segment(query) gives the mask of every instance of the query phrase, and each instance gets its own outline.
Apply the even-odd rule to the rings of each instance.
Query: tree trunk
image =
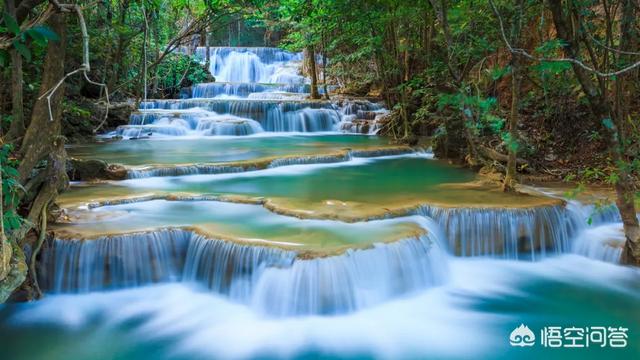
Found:
[[[160,54],[160,45],[159,24],[158,26],[159,18],[159,14],[156,12],[154,12],[153,21],[153,29],[154,43],[154,62],[158,62]],[[159,77],[159,69],[157,66],[154,71],[153,81],[152,86],[152,97],[158,97]]]
[[[210,41],[208,27],[207,27],[203,30],[205,38],[205,48],[206,46],[205,53],[205,67],[208,71],[210,68],[211,57],[210,54]]]
[[[107,85],[109,89],[115,89],[119,81],[123,66],[121,66],[123,59],[123,54],[125,51],[126,42],[125,33],[121,30],[117,30],[118,32],[116,48],[114,55],[112,59],[112,72]],[[125,0],[120,3],[119,10],[120,11],[119,18],[119,22],[120,28],[124,28],[127,26],[126,21],[126,16],[129,6],[129,1]]]
[[[322,34],[322,76],[323,84],[324,98],[328,100],[329,99],[329,95],[327,83],[327,66],[326,41],[324,31]]]
[[[512,81],[512,93],[510,114],[509,121],[509,140],[507,145],[508,151],[508,160],[506,168],[506,172],[503,184],[503,191],[513,191],[517,181],[517,169],[516,165],[518,146],[518,136],[517,131],[519,115],[518,109],[520,100],[522,77],[521,60],[519,56],[511,53]],[[518,0],[516,7],[516,11],[513,20],[511,39],[513,46],[520,47],[521,26],[523,9],[523,0]]]
[[[632,175],[625,171],[620,173],[620,178],[616,185],[617,203],[623,223],[626,238],[625,247],[622,254],[621,263],[640,266],[640,225],[637,218],[634,200],[635,192],[635,187]],[[629,115],[629,105],[635,95],[634,91],[633,80],[638,73],[637,69],[616,78],[616,100],[618,118],[616,124],[619,135],[619,142],[618,146],[621,159],[625,156],[629,137],[632,136],[630,127],[626,121]],[[622,0],[622,13],[620,29],[620,50],[626,52],[638,52],[637,11],[632,0]],[[632,56],[621,54],[618,62],[625,66],[634,60]],[[626,165],[629,159],[624,158]],[[628,169],[625,165],[623,169]]]
[[[316,66],[315,51],[313,45],[307,47],[309,70],[311,77],[311,92],[310,97],[313,99],[319,99],[320,97],[318,90],[318,86],[317,71]]]
[[[18,169],[21,183],[25,184],[37,164],[53,151],[56,140],[60,135],[62,107],[65,86],[63,83],[52,96],[49,104],[46,97],[42,97],[35,102],[29,127],[26,132],[20,150],[22,158]],[[64,16],[60,14],[53,14],[49,21],[49,25],[56,34],[60,37],[60,41],[53,41],[49,42],[43,68],[39,97],[52,88],[64,77],[64,65],[66,42]],[[53,121],[49,120],[51,115]]]
[[[624,145],[620,141],[623,137],[616,123],[614,113],[608,100],[602,93],[593,81],[590,73],[575,63],[571,63],[572,67],[593,112],[603,123],[611,159],[616,168],[619,180],[615,183],[616,203],[623,222],[626,241],[621,262],[640,266],[640,225],[637,218],[634,202],[635,190],[631,174],[629,172],[629,167],[624,154]],[[578,44],[574,36],[574,32],[570,31],[569,21],[564,15],[561,0],[548,0],[554,23],[559,37],[566,42],[565,50],[568,56],[575,59],[579,58]],[[621,43],[629,36],[622,35]],[[623,5],[623,9],[628,8]],[[623,15],[623,19],[628,17]]]
[[[11,87],[12,97],[12,120],[9,131],[6,138],[9,142],[18,139],[24,135],[25,129],[23,109],[23,68],[21,55],[13,48],[10,52],[12,66],[11,71],[11,77],[12,83]],[[16,17],[15,5],[14,0],[6,0],[5,3],[6,8],[10,15]]]
[[[0,283],[6,278],[10,271],[10,265],[12,253],[11,245],[8,240],[5,234],[4,225],[2,219],[0,219]],[[4,214],[4,210],[3,205],[4,201],[3,194],[3,186],[0,186],[0,210],[0,214]],[[0,170],[0,185],[2,184],[2,173]],[[0,168],[3,166],[0,162]]]
[[[34,104],[30,122],[20,146],[19,155],[21,159],[18,171],[18,178],[25,190],[21,195],[25,203],[31,203],[26,224],[37,224],[44,211],[43,210],[57,195],[59,190],[65,187],[68,183],[65,168],[65,155],[63,138],[60,134],[61,126],[62,102],[64,95],[64,83],[56,89],[48,102],[47,96],[37,99]],[[65,74],[64,69],[66,44],[65,27],[65,15],[61,13],[55,13],[48,19],[48,25],[59,37],[59,41],[49,41],[43,67],[39,97],[55,87]],[[27,225],[20,229],[12,231],[10,242],[12,253],[9,271],[4,280],[0,280],[0,302],[4,301],[13,291],[23,283],[27,270],[24,254],[19,243],[31,227]],[[36,169],[44,160],[47,166],[43,169]],[[3,251],[5,247],[4,241],[2,245]]]

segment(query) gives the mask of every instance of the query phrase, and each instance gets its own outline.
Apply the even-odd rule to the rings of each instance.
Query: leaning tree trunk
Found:
[[[21,161],[18,169],[20,183],[25,184],[32,174],[33,170],[40,161],[46,158],[48,154],[54,150],[55,139],[60,136],[62,108],[62,102],[64,95],[64,83],[54,92],[49,101],[44,94],[55,86],[64,76],[64,63],[66,42],[65,33],[64,15],[54,13],[49,21],[49,25],[60,37],[59,41],[50,41],[48,47],[43,67],[41,84],[38,98],[34,105],[29,128],[27,129],[20,148]]]
[[[19,151],[21,159],[18,169],[19,180],[25,190],[21,199],[23,204],[30,204],[26,223],[32,225],[46,223],[46,208],[68,184],[68,178],[65,169],[66,154],[64,148],[64,139],[61,135],[62,102],[64,97],[64,83],[59,82],[65,77],[65,53],[66,47],[65,24],[65,16],[62,12],[52,15],[48,22],[49,27],[59,36],[59,41],[50,41],[44,61],[39,96],[34,104],[30,123],[27,129]],[[35,252],[29,262],[35,263]],[[36,278],[36,273],[30,273],[32,280]],[[57,86],[56,92],[48,93]],[[38,238],[44,238],[42,233]],[[49,93],[50,97],[44,96]],[[45,230],[39,229],[40,233]]]
[[[307,52],[308,58],[309,72],[311,76],[311,86],[310,97],[313,99],[319,99],[320,97],[318,90],[318,84],[316,64],[315,54],[315,50],[312,45],[307,47]]]

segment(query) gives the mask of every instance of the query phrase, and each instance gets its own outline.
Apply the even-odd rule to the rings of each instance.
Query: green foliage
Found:
[[[4,212],[2,215],[2,219],[4,224],[5,230],[10,231],[18,229],[22,224],[24,220],[16,212],[18,204],[17,196],[19,191],[24,191],[18,180],[18,174],[17,167],[19,162],[10,156],[14,148],[9,144],[4,144],[0,149],[0,164],[2,175],[3,206]]]
[[[19,35],[21,30],[15,18],[8,13],[9,12],[4,12],[3,16],[4,26],[4,27],[0,29],[3,32],[10,32],[14,34],[15,35]]]
[[[63,104],[64,109],[62,110],[67,114],[69,114],[75,117],[83,118],[87,119],[91,117],[91,112],[80,106],[74,102],[70,101],[65,101]]]
[[[159,84],[162,89],[167,90],[175,90],[179,91],[179,87],[184,86],[189,86],[193,84],[209,81],[211,77],[207,70],[198,62],[191,57],[186,55],[176,53],[168,55],[164,61],[159,66],[157,71],[160,78]]]
[[[28,62],[32,62],[32,53],[29,47],[29,40],[31,39],[36,45],[44,46],[49,41],[58,41],[59,39],[58,35],[45,25],[37,25],[33,27],[22,30],[14,17],[5,11],[2,18],[3,22],[0,26],[0,33],[9,33],[13,35],[13,39],[11,42],[11,46]],[[10,57],[7,50],[3,49],[0,49],[0,66],[8,66]]]
[[[466,126],[473,131],[477,136],[487,132],[491,134],[500,134],[504,127],[505,120],[494,113],[496,105],[496,99],[492,97],[484,97],[476,95],[468,95],[463,92],[452,94],[440,94],[438,104],[440,111],[449,106],[456,108],[464,115]]]
[[[491,69],[490,68],[489,74],[492,80],[496,81],[511,73],[511,66],[499,67],[497,66]]]

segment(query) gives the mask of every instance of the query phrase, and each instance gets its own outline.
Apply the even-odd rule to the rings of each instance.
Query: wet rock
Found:
[[[136,108],[135,102],[132,100],[124,102],[112,102],[109,106],[108,115],[105,121],[104,115],[107,108],[107,104],[103,102],[96,102],[89,99],[82,98],[68,102],[65,106],[63,114],[63,123],[64,125],[62,129],[63,135],[67,138],[69,143],[83,143],[92,141],[95,135],[94,131],[100,127],[101,131],[112,129],[122,125],[128,124],[130,115]]]
[[[105,161],[93,159],[88,159],[90,160],[70,158],[67,163],[67,172],[70,180],[77,181],[84,181],[101,179],[114,180],[122,180],[126,178],[127,171],[126,168],[121,165],[115,164],[107,164]]]
[[[179,96],[180,99],[188,99],[192,97],[192,87],[190,86],[188,87],[184,87],[180,89]]]

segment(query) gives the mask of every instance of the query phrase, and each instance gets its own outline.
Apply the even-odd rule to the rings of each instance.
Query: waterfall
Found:
[[[138,136],[138,134],[154,133],[177,136],[190,134],[210,136],[215,135],[249,135],[265,131],[270,132],[325,132],[336,131],[341,120],[341,113],[329,102],[258,100],[192,99],[190,100],[158,100],[141,103],[142,112],[132,114],[130,124],[118,127],[116,134],[124,136]]]
[[[92,240],[54,240],[50,249],[45,249],[40,275],[43,288],[51,293],[83,292],[137,286],[148,283],[175,281],[195,282],[217,293],[225,295],[236,301],[252,305],[269,315],[333,314],[348,312],[409,292],[443,283],[448,273],[443,253],[438,249],[438,239],[431,233],[384,244],[374,244],[370,248],[354,249],[325,257],[312,257],[290,250],[209,238],[187,230],[166,229],[157,231],[100,237]]]
[[[195,131],[205,135],[232,135],[236,136],[241,135],[248,135],[263,132],[263,129],[259,122],[249,119],[245,119],[233,116],[212,116],[210,117],[203,118],[198,121]]]
[[[302,60],[302,53],[292,53],[280,49],[263,47],[253,48],[229,47],[210,47],[210,71],[217,81],[243,83],[266,83],[303,84],[306,79],[299,74],[299,64]],[[206,47],[197,47],[195,56],[204,62],[206,58]]]
[[[171,281],[179,278],[190,235],[182,231],[167,230],[167,231],[106,236],[91,240],[67,240],[55,239],[50,249],[43,252],[43,259],[39,273],[41,286],[48,291],[53,293],[68,292],[81,292],[139,286],[150,283]]]
[[[626,238],[621,223],[616,222],[597,226],[584,230],[575,240],[572,249],[574,253],[590,258],[612,263],[619,263]]]
[[[352,158],[350,152],[348,152],[343,155],[321,155],[299,156],[293,156],[272,160],[268,166],[269,168],[273,168],[282,166],[297,165],[317,164],[324,163],[332,163],[348,161]]]
[[[566,205],[508,209],[500,208],[447,208],[425,205],[418,208],[417,213],[435,220],[443,230],[446,235],[450,252],[459,256],[489,256],[516,259],[528,258],[533,259],[543,258],[549,254],[559,254],[572,250],[571,240],[590,225],[587,218],[591,217],[593,224],[612,222],[617,220],[617,213],[610,209],[593,214],[593,206],[585,206],[575,202],[571,202]]]
[[[249,245],[240,245],[234,242],[219,240],[212,240],[202,236],[194,234],[191,239],[183,272],[183,281],[199,281],[214,292],[228,295],[233,299],[244,302],[251,297],[254,285],[265,269],[271,267],[282,267],[289,268],[294,261],[296,253],[275,248]]]
[[[388,244],[375,244],[372,249],[360,250],[348,250],[344,255],[332,257],[297,261],[289,268],[268,267],[258,281],[255,295],[252,300],[252,305],[263,312],[276,315],[329,314],[345,313],[376,304],[398,295],[442,284],[447,275],[446,261],[437,248],[435,240],[428,236],[422,236],[414,239],[407,239]]]
[[[574,234],[579,226],[575,220],[568,216],[563,206],[552,206],[522,209],[460,208],[442,208],[425,205],[419,208],[418,213],[436,220],[447,235],[450,251],[456,255],[465,256],[494,256],[515,259],[526,257],[534,259],[538,256],[544,256],[547,252],[560,253],[569,250],[569,238]]]
[[[239,166],[217,165],[194,164],[192,165],[182,165],[159,167],[155,167],[132,169],[127,169],[127,178],[132,179],[144,178],[162,176],[179,176],[205,174],[214,174],[233,173],[256,170],[256,168],[251,166]]]
[[[210,70],[218,82],[196,84],[188,91],[183,91],[182,100],[157,100],[143,101],[140,105],[140,112],[132,114],[128,124],[107,135],[130,138],[149,137],[154,135],[171,136],[199,135],[204,136],[242,136],[265,132],[336,132],[374,134],[379,130],[379,118],[388,112],[381,105],[365,100],[340,100],[334,104],[328,101],[304,101],[310,91],[309,80],[300,75],[302,54],[289,52],[275,48],[245,48],[211,47]],[[205,61],[206,49],[200,46],[194,55],[201,61]],[[324,87],[319,87],[320,93],[324,91]]]
[[[262,93],[271,93],[280,92],[302,94],[308,94],[310,91],[310,85],[306,84],[275,84],[253,83],[229,83],[217,82],[215,83],[202,83],[192,86],[191,98],[213,98],[225,96],[229,97],[246,98],[253,94]]]

